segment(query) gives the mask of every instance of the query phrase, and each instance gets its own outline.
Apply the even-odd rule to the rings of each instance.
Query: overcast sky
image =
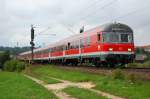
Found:
[[[145,45],[150,44],[150,0],[0,0],[0,46],[17,46],[17,41],[19,44],[19,46],[29,46],[30,38],[30,27],[32,23],[35,27],[35,34],[37,35],[35,39],[36,46],[43,46],[59,40],[79,32],[79,28],[84,25],[86,30],[101,25],[105,23],[117,21],[118,22],[124,23],[130,26],[134,31],[134,37],[135,45]],[[43,35],[38,34],[42,31],[46,31],[41,33]],[[56,34],[56,36],[52,35],[47,34]]]

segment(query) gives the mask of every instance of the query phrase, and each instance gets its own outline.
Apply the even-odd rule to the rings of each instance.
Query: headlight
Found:
[[[131,48],[128,48],[128,51],[131,51]]]
[[[109,51],[113,51],[113,48],[109,48]]]

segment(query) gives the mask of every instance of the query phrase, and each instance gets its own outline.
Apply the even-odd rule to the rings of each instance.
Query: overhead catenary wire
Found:
[[[143,7],[130,12],[124,14],[116,17],[116,18],[109,20],[112,21],[113,20],[118,21],[118,20],[129,16],[137,13],[141,13],[142,12],[146,10],[144,9],[150,9],[150,6],[145,6],[147,7]],[[101,19],[102,20],[106,19],[108,18],[103,16]]]
[[[149,9],[150,7],[150,5],[139,9],[137,9],[135,10],[127,13],[123,15],[119,16],[116,18],[114,19],[116,20],[127,17],[128,16],[133,14],[142,12],[144,9]]]
[[[46,29],[39,32],[35,35],[35,37],[39,35],[47,35],[56,36],[56,34],[52,33],[54,34],[41,34],[45,32],[47,32],[50,28],[51,30],[51,27],[47,27]]]
[[[140,13],[144,11],[146,10],[144,9],[150,9],[150,5],[148,6],[146,6],[135,10],[122,15],[115,17],[117,18],[111,19],[117,21],[120,19],[122,19],[134,14]],[[136,26],[135,28],[139,29],[140,27],[141,29],[143,25],[141,26]],[[144,27],[146,26],[145,24]],[[148,23],[147,25],[149,25]]]
[[[61,24],[62,25],[69,31],[73,34],[75,34],[77,33],[73,31],[75,30],[71,29],[71,25],[73,28],[73,25],[69,24],[64,24],[62,21]],[[95,7],[95,6],[93,5],[98,4],[99,0],[94,1],[91,5],[90,4],[87,8],[86,6],[86,10],[90,8]],[[118,0],[112,0],[112,1],[97,9],[102,9],[112,4],[116,1]],[[91,13],[90,13],[87,15],[79,19],[80,20],[82,20],[88,17],[93,13],[95,13],[95,11]],[[43,31],[39,32],[38,35],[41,35],[41,33],[45,32],[50,29],[49,28],[49,27]],[[104,0],[100,0],[102,1]],[[84,9],[85,9],[85,8],[84,7]],[[37,35],[36,34],[36,36],[37,36]]]
[[[113,20],[118,21],[120,19],[124,18],[137,13],[140,13],[146,10],[143,9],[150,9],[150,5],[148,6],[137,9],[133,11],[131,11],[129,12],[116,17],[117,18],[110,19],[111,22]],[[107,17],[105,16],[101,17],[100,16],[101,20],[107,19]]]
[[[61,26],[62,25],[69,31],[73,34],[75,34],[77,33],[73,31],[75,30],[71,29],[71,27],[63,22],[61,22]]]
[[[113,20],[117,21],[118,20],[126,17],[131,15],[135,13],[138,13],[142,11],[145,9],[149,8],[150,6],[142,8],[130,12],[132,12],[127,13],[120,16],[117,16],[116,18],[113,19],[111,19],[111,22]],[[69,31],[73,34],[75,34],[76,32],[74,32],[74,30],[72,29],[74,25],[70,25],[70,24],[65,24],[61,22],[62,25]],[[89,14],[81,18],[80,20],[85,20],[90,17],[89,17],[94,15],[94,13],[97,13],[97,11],[96,10],[94,12],[89,13]],[[104,5],[104,6],[102,6],[100,8],[98,8],[100,10],[100,9],[103,9],[113,4],[113,3],[115,3],[115,1],[117,1],[117,0],[113,0],[110,2]],[[107,19],[107,17],[105,17],[104,16],[101,18],[102,21],[103,19]],[[98,2],[98,1],[93,2],[93,5],[95,2]],[[42,31],[42,32],[45,32],[45,31]],[[47,30],[46,31],[47,31]]]
[[[92,12],[87,14],[87,15],[80,18],[77,20],[81,21],[85,20],[91,16],[95,15],[93,14],[98,12],[96,11],[98,10],[96,10]],[[112,0],[112,1],[104,5],[97,8],[97,9],[101,10],[99,9],[103,9],[113,4],[114,3],[116,3],[114,2],[118,0]],[[70,32],[70,28],[68,28],[69,24],[67,27]],[[94,2],[97,4],[96,2],[100,2],[98,1]],[[96,6],[92,6],[90,8],[94,7]],[[71,26],[74,26],[72,23]],[[72,30],[71,32],[73,33]],[[101,1],[102,1],[103,0],[101,0]],[[94,3],[93,2],[93,4],[94,4]],[[87,9],[86,10],[87,12]],[[81,11],[80,10],[80,12],[81,12]],[[83,25],[82,24],[82,26],[83,26]]]
[[[117,0],[112,0],[112,1],[108,3],[103,6],[100,6],[98,9],[97,7],[98,10],[103,9],[115,3]],[[91,16],[93,16],[96,12],[97,14],[97,10],[94,11],[85,16],[80,18],[79,21],[81,20],[81,21],[86,19],[90,17]]]
[[[149,9],[150,7],[150,6],[146,6],[146,7],[141,8],[130,12],[117,17],[118,18],[111,19],[111,22],[113,20],[117,21],[118,20],[126,17],[136,13],[142,12],[144,10],[145,12],[145,9]],[[86,16],[81,18],[81,20],[85,20],[89,17],[94,15],[95,12],[91,12],[94,14],[89,14]],[[118,0],[116,0],[109,2],[109,3],[99,9],[102,9],[114,3],[116,3],[114,2]],[[103,16],[101,19],[101,20],[106,19],[108,18]],[[97,13],[97,12],[96,11],[96,13]]]
[[[49,38],[50,37],[46,35],[55,36],[57,35],[55,34],[41,34],[45,32],[47,32],[50,28],[51,30],[51,27],[47,27],[47,28],[37,33],[35,36],[36,37],[40,35],[40,39],[43,38],[44,35],[44,38],[47,37]],[[39,41],[39,40],[38,39],[38,41]]]
[[[52,27],[47,27],[47,28],[43,30],[38,33],[36,34],[38,35],[42,35],[40,34],[47,31]]]
[[[88,12],[91,8],[95,8],[98,4],[99,6],[99,3],[102,3],[100,2],[105,0],[97,0],[91,4],[87,6],[82,9],[79,10],[82,10],[78,12],[79,14],[82,13],[82,14]]]

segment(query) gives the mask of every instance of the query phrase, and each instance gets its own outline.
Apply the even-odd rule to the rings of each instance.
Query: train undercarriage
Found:
[[[37,63],[44,63],[48,64],[46,63],[52,64],[67,65],[75,66],[82,65],[87,65],[99,67],[111,67],[124,66],[125,64],[133,62],[133,61],[135,57],[135,55],[133,54],[106,54],[106,55],[92,56],[86,56],[70,57],[64,57],[60,58],[50,59],[49,58],[41,60],[40,59],[36,60],[38,59],[34,59],[34,62]]]

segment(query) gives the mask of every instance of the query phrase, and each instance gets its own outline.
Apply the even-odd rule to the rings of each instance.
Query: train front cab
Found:
[[[101,37],[101,44],[100,42],[101,50],[100,61],[104,63],[106,63],[111,66],[115,66],[115,64],[121,64],[121,65],[132,62],[133,61],[135,57],[135,53],[133,37],[133,33],[132,29],[127,26],[123,24],[112,24],[114,25],[110,25],[104,29],[105,30],[101,32],[98,36],[100,35]]]

